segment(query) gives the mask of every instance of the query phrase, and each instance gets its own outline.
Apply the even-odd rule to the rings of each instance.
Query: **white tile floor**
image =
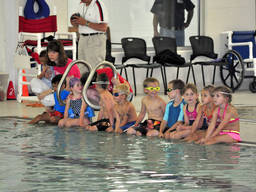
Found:
[[[256,94],[254,94],[248,91],[237,91],[233,96],[233,102],[232,102],[238,109],[240,113],[241,123],[241,136],[243,141],[254,142],[256,142],[256,100],[255,98]],[[9,101],[0,102],[0,116],[15,116],[22,117],[31,118],[44,111],[44,108],[41,108],[27,107],[25,103],[19,103],[15,100],[11,100]],[[140,102],[143,95],[139,95],[135,97],[134,98],[133,103],[136,107],[136,111],[139,112],[140,110]],[[167,103],[168,101],[168,97],[164,95],[161,95],[164,99]]]

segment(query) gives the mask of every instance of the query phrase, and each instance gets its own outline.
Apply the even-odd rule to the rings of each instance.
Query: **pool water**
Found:
[[[167,141],[162,139],[110,134],[101,132],[94,133],[86,131],[82,129],[61,129],[56,126],[41,124],[35,126],[26,124],[27,120],[10,118],[0,118],[0,191],[17,191],[21,192],[54,191],[108,191],[119,192],[128,191],[137,192],[159,191],[163,192],[172,191],[181,191],[185,192],[190,191],[202,192],[209,191],[215,192],[219,191],[223,192],[228,191],[247,192],[256,191],[256,165],[255,161],[256,147],[242,144],[226,145],[222,144],[210,146],[203,146],[179,142]]]

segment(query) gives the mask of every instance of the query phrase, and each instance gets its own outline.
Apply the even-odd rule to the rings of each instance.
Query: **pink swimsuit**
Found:
[[[240,134],[240,132],[239,131],[229,130],[223,130],[218,134],[223,135],[227,134],[228,135],[233,139],[239,142],[241,141]],[[228,105],[227,103],[223,112],[222,118],[221,118],[220,113],[220,106],[218,109],[218,114],[217,123],[220,123],[222,120],[221,119],[224,119],[225,115]],[[231,120],[227,123],[232,123],[237,121],[240,119],[238,118],[234,118],[236,119],[231,118]]]
[[[197,102],[193,111],[191,113],[188,109],[188,104],[186,107],[186,114],[188,117],[189,121],[189,125],[192,125],[197,116],[197,108],[198,102]]]

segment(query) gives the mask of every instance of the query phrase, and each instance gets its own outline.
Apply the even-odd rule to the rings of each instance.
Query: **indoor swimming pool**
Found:
[[[170,191],[199,192],[235,191],[240,192],[256,192],[256,169],[255,162],[256,146],[244,144],[203,146],[179,142],[167,141],[162,139],[110,134],[101,132],[95,133],[89,132],[82,129],[61,129],[56,126],[43,124],[35,125],[27,125],[27,119],[3,117],[0,121],[0,191],[8,192],[13,191],[25,192],[52,191],[101,191],[122,192],[126,191],[139,192],[157,191],[164,192]]]

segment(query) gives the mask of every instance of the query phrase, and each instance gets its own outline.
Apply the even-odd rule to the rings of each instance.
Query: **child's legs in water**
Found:
[[[190,143],[191,142],[196,141],[202,138],[202,136],[203,138],[206,132],[203,130],[199,130],[189,135],[184,139],[183,140]]]
[[[131,127],[127,129],[126,133],[131,135],[135,135],[136,134],[136,130],[132,127]]]
[[[38,115],[30,121],[29,120],[28,124],[35,124],[41,121],[51,122],[50,121],[50,117],[48,113],[46,112],[41,113],[43,114]]]
[[[62,119],[60,117],[56,116],[51,116],[49,119],[50,123],[57,124],[58,124],[58,122]]]
[[[60,127],[64,127],[65,125],[65,123],[67,119],[61,119],[60,121],[59,119],[58,126]]]
[[[68,118],[65,124],[65,127],[79,126],[80,124],[80,119],[74,119]]]
[[[187,129],[189,130],[177,131],[176,131],[171,134],[170,135],[170,139],[179,139],[183,138],[187,136],[191,133],[191,129]]]
[[[148,130],[148,131],[146,135],[147,136],[151,137],[156,136],[160,135],[159,134],[159,130],[158,132],[156,129],[152,129]]]
[[[208,145],[219,143],[232,143],[239,142],[235,140],[230,136],[226,134],[224,135],[218,135],[208,140],[207,141],[205,144]]]
[[[96,125],[92,126],[89,126],[88,124],[87,129],[87,130],[92,131],[98,131],[98,129]]]
[[[114,131],[113,127],[109,127],[104,131],[109,132],[113,132]]]

